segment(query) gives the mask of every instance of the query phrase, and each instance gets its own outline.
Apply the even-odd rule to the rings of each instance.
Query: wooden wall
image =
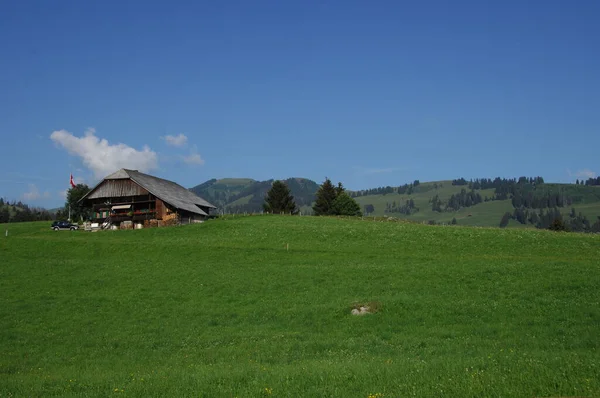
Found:
[[[156,201],[156,218],[158,219],[162,219],[166,214],[166,207],[163,201],[157,198]]]

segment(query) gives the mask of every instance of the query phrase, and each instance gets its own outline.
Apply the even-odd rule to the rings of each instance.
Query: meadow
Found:
[[[216,219],[200,225],[127,231],[87,232],[51,231],[48,223],[3,224],[0,240],[0,396],[199,396],[222,397],[298,396],[363,397],[493,397],[600,396],[600,236],[535,230],[442,226],[317,217],[251,216]],[[362,316],[350,315],[353,306],[370,303],[378,312]]]

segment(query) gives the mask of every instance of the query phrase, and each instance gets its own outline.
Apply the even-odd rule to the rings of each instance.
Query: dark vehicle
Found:
[[[71,222],[65,221],[54,221],[51,226],[52,230],[56,231],[63,230],[76,230],[78,229],[78,225],[70,223]]]

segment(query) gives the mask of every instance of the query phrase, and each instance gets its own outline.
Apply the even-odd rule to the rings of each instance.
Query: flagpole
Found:
[[[71,222],[71,207],[69,202],[68,217],[68,221]],[[72,172],[70,172],[70,190],[73,186],[73,179]]]

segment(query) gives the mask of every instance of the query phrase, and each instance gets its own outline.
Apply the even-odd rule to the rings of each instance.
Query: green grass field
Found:
[[[143,230],[99,232],[51,232],[48,223],[8,224],[9,237],[0,236],[0,396],[181,396],[240,397],[280,396],[383,397],[489,397],[600,396],[600,236],[535,230],[429,226],[417,224],[311,217],[253,216],[212,220],[201,225]],[[377,303],[379,312],[359,317],[350,314],[354,304]]]

